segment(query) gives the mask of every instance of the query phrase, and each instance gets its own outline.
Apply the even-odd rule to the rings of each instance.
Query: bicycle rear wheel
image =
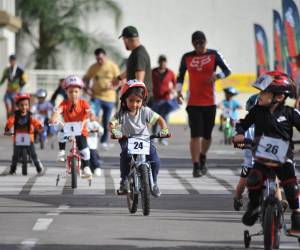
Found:
[[[147,216],[148,215],[150,214],[150,189],[149,180],[148,167],[147,165],[143,165],[139,167],[139,168],[141,180],[141,199],[142,203],[143,215]]]
[[[73,189],[77,188],[77,162],[78,164],[77,160],[77,157],[75,156],[74,155],[71,159],[71,184]]]
[[[280,244],[280,233],[278,215],[278,211],[275,206],[268,205],[265,210],[263,222],[264,245],[265,250],[267,250],[278,249]]]
[[[130,213],[136,213],[138,204],[138,193],[136,193],[135,188],[135,184],[134,175],[130,175],[128,179],[129,185],[129,192],[127,194],[127,202],[128,208]]]

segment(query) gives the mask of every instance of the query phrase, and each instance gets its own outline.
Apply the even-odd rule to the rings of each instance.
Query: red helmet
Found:
[[[129,80],[122,88],[120,94],[120,99],[122,99],[122,98],[127,91],[132,88],[140,87],[144,88],[145,92],[145,100],[148,95],[148,91],[144,83],[136,79],[132,80]]]
[[[30,100],[30,94],[24,93],[20,93],[16,95],[15,98],[15,103],[18,104],[21,100],[25,100],[26,99]]]
[[[252,86],[262,91],[267,91],[280,94],[280,93],[285,94],[290,97],[294,98],[296,94],[296,87],[295,83],[291,77],[290,77],[286,74],[279,71],[270,71],[258,77],[256,81],[254,82]]]
[[[84,87],[84,83],[83,83],[82,79],[77,76],[73,75],[68,76],[64,81],[64,85],[63,83],[64,89],[66,89],[72,86],[73,87],[77,87],[82,88]]]

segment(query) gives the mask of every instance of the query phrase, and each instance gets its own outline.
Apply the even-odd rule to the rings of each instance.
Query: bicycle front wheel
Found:
[[[265,210],[263,222],[264,245],[265,250],[269,250],[278,249],[280,244],[280,233],[278,215],[278,211],[275,206],[268,205]]]
[[[147,216],[148,215],[150,214],[150,189],[149,180],[148,167],[147,165],[143,165],[139,168],[141,180],[141,199],[142,203],[143,215]]]
[[[78,161],[76,156],[73,156],[71,159],[71,184],[73,189],[77,188],[77,167]]]
[[[135,184],[134,175],[130,175],[128,179],[129,185],[129,192],[127,194],[127,202],[128,208],[130,213],[136,213],[138,204],[138,194],[135,189]]]

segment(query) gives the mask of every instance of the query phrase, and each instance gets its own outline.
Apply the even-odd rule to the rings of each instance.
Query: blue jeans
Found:
[[[108,141],[108,137],[109,133],[108,130],[108,126],[111,116],[112,110],[114,107],[115,103],[113,102],[107,102],[97,98],[92,98],[91,100],[92,108],[97,118],[98,117],[99,119],[99,113],[102,109],[103,110],[102,123],[103,129],[104,127],[104,132],[101,138],[101,143],[105,143]]]
[[[120,160],[120,164],[121,178],[122,180],[127,179],[128,175],[130,171],[130,165],[131,157],[128,153],[127,144],[127,140],[120,140],[119,142],[121,147]],[[160,160],[156,151],[156,149],[154,145],[150,141],[150,154],[146,156],[146,160],[150,162],[152,171],[153,181],[157,183],[157,176],[159,172],[160,166]]]

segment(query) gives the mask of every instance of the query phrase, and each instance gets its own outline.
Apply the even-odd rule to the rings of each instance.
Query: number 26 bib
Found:
[[[290,143],[281,139],[266,136],[262,136],[260,139],[255,155],[256,157],[260,157],[264,158],[278,162],[284,163],[286,160],[286,155],[288,150],[289,144]]]

